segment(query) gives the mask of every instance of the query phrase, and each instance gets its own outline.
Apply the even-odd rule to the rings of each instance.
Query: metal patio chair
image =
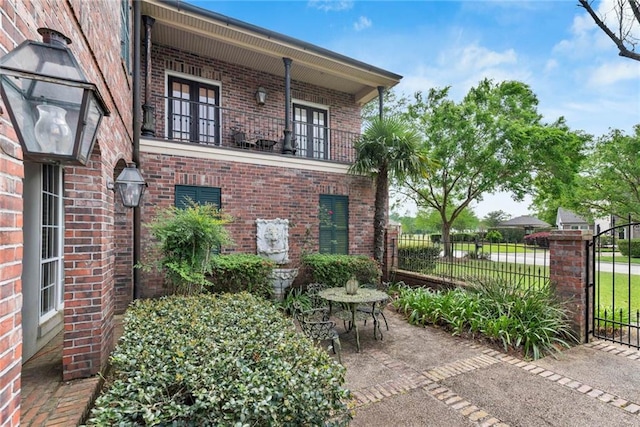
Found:
[[[308,310],[303,310],[299,304],[294,303],[294,317],[297,321],[303,333],[315,342],[331,340],[333,353],[337,354],[338,362],[341,363],[341,344],[339,339],[339,335],[335,327],[335,322],[329,320],[329,308],[319,308]]]

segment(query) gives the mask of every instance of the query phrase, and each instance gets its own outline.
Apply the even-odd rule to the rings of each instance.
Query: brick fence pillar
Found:
[[[592,236],[591,231],[573,230],[553,230],[549,236],[550,280],[555,287],[556,294],[566,305],[573,330],[581,343],[587,342],[587,324],[588,320],[587,311],[587,273],[591,266],[588,257],[588,244]]]
[[[399,233],[399,227],[395,226],[390,226],[386,227],[385,240],[384,265],[380,267],[384,270],[382,272],[383,280],[390,281],[392,277],[392,272],[396,270],[397,266],[397,248]]]

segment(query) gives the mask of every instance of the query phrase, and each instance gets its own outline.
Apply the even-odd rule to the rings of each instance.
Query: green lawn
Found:
[[[630,297],[631,299],[631,311],[634,312],[640,309],[640,276],[617,273],[600,272],[596,275],[595,280],[600,292],[595,296],[594,303],[602,308],[606,307],[611,308],[615,302],[616,312],[621,308],[626,312]]]

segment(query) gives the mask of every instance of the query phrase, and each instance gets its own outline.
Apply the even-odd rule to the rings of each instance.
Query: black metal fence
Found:
[[[483,241],[439,242],[432,242],[428,235],[401,235],[394,242],[394,264],[398,269],[422,274],[433,277],[442,282],[452,284],[477,280],[501,279],[525,287],[541,287],[549,281],[549,258],[548,249],[530,245]]]
[[[640,349],[640,265],[634,261],[640,256],[640,241],[632,238],[640,232],[640,223],[634,222],[629,217],[629,222],[603,231],[598,230],[589,244],[591,264],[587,276],[587,285],[590,290],[588,294],[591,301],[587,301],[587,307],[591,312],[587,313],[592,321],[588,323],[594,337],[634,347]]]

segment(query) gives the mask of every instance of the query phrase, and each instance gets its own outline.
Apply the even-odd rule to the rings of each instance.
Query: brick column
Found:
[[[391,227],[387,227],[385,231],[385,242],[384,265],[381,266],[382,270],[383,280],[389,281],[391,277],[391,273],[397,268],[397,248],[399,233],[399,227],[393,226]]]
[[[565,302],[573,329],[580,342],[586,342],[587,338],[586,332],[588,319],[586,315],[587,293],[587,268],[592,269],[588,257],[588,243],[592,236],[591,231],[573,230],[553,230],[549,236],[550,280],[555,287],[556,294],[561,301]]]
[[[0,119],[0,143],[4,152],[0,150],[0,181],[2,204],[2,212],[0,216],[0,381],[0,426],[18,426],[20,422],[21,383],[20,379],[22,363],[22,323],[21,319],[22,299],[22,282],[23,234],[22,230],[23,220],[23,185],[24,171],[22,162],[9,156],[17,157],[21,156],[18,144],[2,136],[8,127],[6,112]]]
[[[113,343],[114,288],[113,193],[106,188],[106,179],[107,173],[103,172],[99,157],[94,155],[98,149],[94,148],[94,154],[86,167],[67,167],[65,171],[65,224],[65,264],[63,364],[63,381],[87,377],[95,374],[106,365]]]

